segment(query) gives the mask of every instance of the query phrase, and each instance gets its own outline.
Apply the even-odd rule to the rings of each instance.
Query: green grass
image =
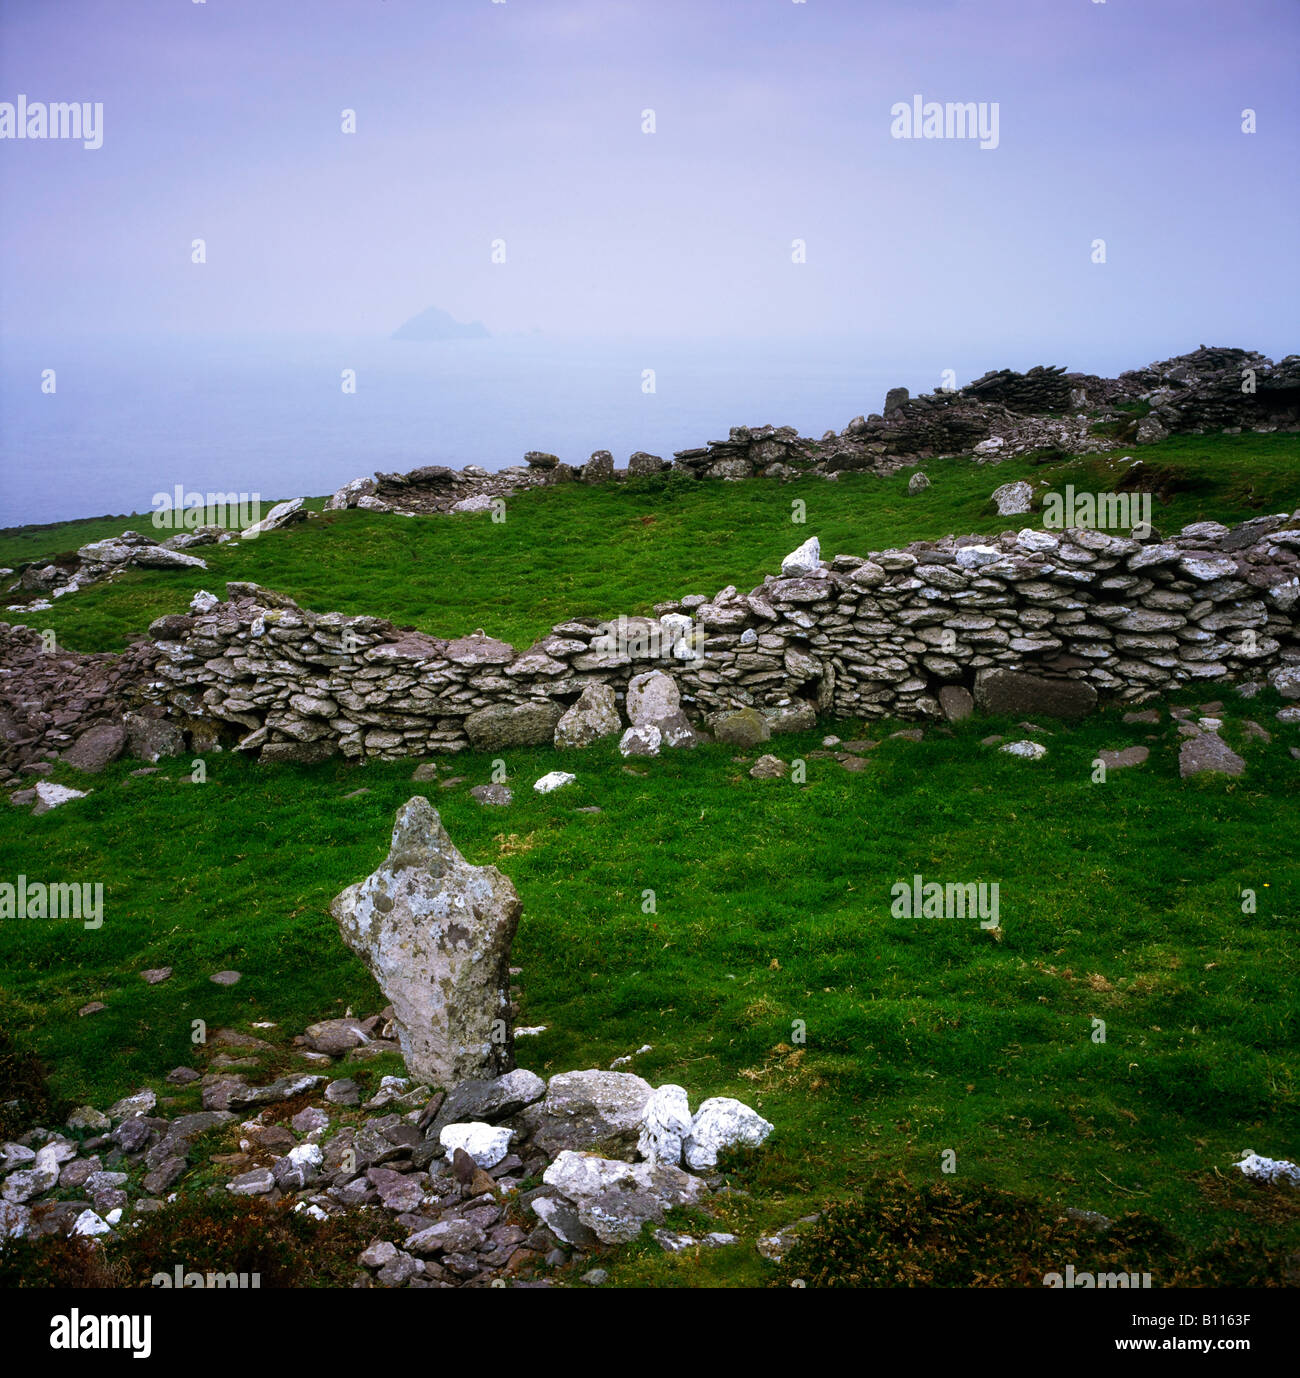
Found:
[[[730,748],[711,745],[627,767],[609,742],[584,752],[512,751],[506,758],[516,801],[508,810],[481,809],[467,791],[490,776],[487,756],[456,756],[454,787],[410,784],[411,762],[264,768],[233,754],[209,755],[207,783],[190,784],[188,757],[138,779],[125,761],[92,778],[58,767],[53,778],[94,792],[42,818],[0,810],[0,876],[104,882],[104,926],[34,920],[0,922],[0,1027],[47,1062],[56,1094],[100,1105],[195,1058],[190,1028],[275,1022],[276,1066],[289,1064],[291,1037],[314,1020],[383,1003],[371,977],[338,939],[328,901],[384,858],[395,809],[415,792],[430,796],[468,859],[502,866],[525,902],[513,960],[523,968],[521,1021],[549,1031],[518,1046],[520,1062],[544,1074],[608,1063],[648,1042],[634,1069],[653,1081],[747,1100],[778,1126],[767,1146],[736,1165],[733,1179],[750,1194],[720,1197],[716,1227],[740,1233],[743,1247],[670,1257],[644,1242],[618,1252],[613,1281],[626,1286],[764,1283],[776,1275],[751,1247],[754,1237],[901,1169],[915,1182],[939,1180],[944,1150],[956,1151],[957,1179],[1117,1216],[1137,1210],[1198,1250],[1239,1231],[1262,1249],[1300,1247],[1298,1215],[1228,1167],[1243,1149],[1294,1159],[1297,1149],[1297,961],[1300,915],[1295,760],[1300,730],[1272,721],[1280,701],[1267,692],[1249,704],[1211,686],[1173,701],[1229,700],[1227,737],[1249,762],[1243,779],[1179,780],[1173,727],[1124,726],[1116,709],[1050,732],[1046,760],[1026,763],[979,746],[979,737],[1016,726],[986,719],[879,746],[859,775],[812,755],[825,731],[861,736],[857,722],[773,740],[777,755],[807,758],[807,783],[752,781]],[[442,635],[484,628],[523,646],[565,615],[647,611],[657,600],[757,583],[802,538],[817,533],[827,556],[1016,524],[993,513],[988,492],[1019,476],[1105,491],[1119,473],[1105,455],[1052,465],[925,463],[933,487],[907,498],[907,476],[742,484],[661,482],[548,489],[512,498],[504,525],[479,516],[406,520],[351,511],[205,554],[207,573],[142,573],[67,599],[32,621],[79,649],[116,648],[200,588],[250,578],[317,608],[382,614]],[[1163,531],[1206,517],[1227,521],[1296,507],[1297,437],[1184,438],[1140,451],[1170,497],[1154,518]],[[1001,942],[970,921],[891,917],[890,886],[917,873],[936,880],[1000,884]],[[1149,764],[1090,783],[1096,751],[1140,742],[1152,746]],[[577,786],[539,797],[530,782],[556,767],[577,772]],[[81,523],[37,536],[67,549],[92,537]],[[1247,716],[1267,725],[1272,745],[1244,740],[1235,724]],[[245,973],[229,990],[207,979],[226,966]],[[176,972],[152,988],[137,973],[164,964]],[[792,500],[807,501],[807,524],[790,523]],[[1242,888],[1258,892],[1258,913],[1242,913]],[[219,1180],[200,1158],[191,1181]],[[194,1089],[176,1093],[174,1111],[193,1106]],[[79,1019],[91,999],[108,1009]]]
[[[228,754],[208,757],[208,783],[189,784],[187,761],[138,779],[120,762],[95,779],[57,774],[95,792],[39,820],[13,810],[0,815],[3,872],[105,882],[103,928],[33,919],[0,926],[4,1025],[47,1060],[60,1093],[100,1105],[192,1058],[190,1027],[275,1021],[284,1040],[315,1019],[383,1003],[362,965],[343,948],[326,908],[333,895],[382,860],[395,809],[414,792],[429,794],[469,860],[499,864],[514,880],[525,906],[513,959],[524,968],[521,1022],[550,1026],[540,1040],[520,1041],[520,1062],[544,1074],[608,1062],[648,1042],[635,1068],[655,1083],[681,1082],[693,1098],[733,1093],[760,1109],[778,1129],[742,1175],[752,1198],[731,1198],[721,1223],[747,1235],[785,1223],[886,1168],[932,1177],[950,1148],[964,1177],[1115,1215],[1137,1208],[1197,1241],[1242,1223],[1243,1208],[1219,1176],[1243,1147],[1278,1157],[1293,1153],[1297,1134],[1295,764],[1284,752],[1300,730],[1280,727],[1273,746],[1242,745],[1250,770],[1243,781],[1180,782],[1173,729],[1123,726],[1114,711],[1052,733],[1044,762],[1022,762],[977,745],[999,722],[983,719],[917,743],[886,740],[859,775],[811,758],[807,784],[752,781],[724,746],[667,754],[631,775],[608,743],[585,752],[517,751],[507,758],[516,801],[508,811],[482,810],[467,790],[490,775],[488,757],[457,757],[458,787],[411,786],[409,762],[269,769]],[[913,875],[1000,883],[1003,941],[969,921],[891,918],[890,885]],[[746,1248],[686,1261],[630,1250],[621,1281],[755,1280],[766,1266]],[[1089,766],[1099,748],[1149,740],[1152,762],[1093,786]],[[530,781],[553,767],[577,771],[577,786],[538,797]],[[814,734],[775,741],[787,760],[817,748]],[[136,973],[157,964],[176,968],[171,981],[149,988]],[[207,980],[224,966],[245,973],[229,990]],[[1258,890],[1259,913],[1241,914],[1241,888]],[[83,1020],[76,1009],[94,998],[109,1008]],[[1096,1018],[1107,1021],[1106,1043],[1091,1041]]]
[[[56,631],[60,644],[75,650],[118,650],[159,615],[181,611],[200,587],[222,594],[224,581],[250,579],[283,592],[314,610],[379,615],[436,635],[459,636],[478,628],[523,648],[567,616],[634,614],[692,592],[710,595],[730,582],[747,590],[778,569],[782,557],[809,535],[818,535],[824,554],[858,554],[950,533],[994,533],[1038,520],[999,517],[988,496],[995,486],[1021,478],[1089,491],[1110,491],[1127,470],[1116,465],[1119,453],[1047,465],[1021,460],[988,467],[960,459],[924,463],[933,485],[916,496],[907,496],[908,469],[885,479],[861,474],[793,482],[701,483],[674,475],[608,486],[566,485],[526,492],[508,501],[506,522],[493,523],[489,514],[407,519],[355,511],[329,514],[250,541],[197,549],[208,571],[130,571],[118,581],[56,601],[50,611],[6,617]],[[1300,436],[1184,437],[1141,449],[1146,464],[1178,475],[1168,503],[1155,505],[1154,522],[1163,531],[1211,517],[1227,522],[1297,506]],[[84,543],[76,523],[41,534],[46,555]],[[13,565],[12,546],[26,538],[0,534],[0,560]],[[796,500],[804,503],[805,524],[791,522]]]

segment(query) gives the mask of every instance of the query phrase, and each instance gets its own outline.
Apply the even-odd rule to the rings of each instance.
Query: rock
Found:
[[[462,1148],[479,1167],[486,1169],[494,1167],[507,1156],[514,1133],[511,1129],[479,1122],[444,1125],[439,1132],[439,1142],[449,1153]]]
[[[432,1085],[453,1085],[464,1078],[500,1075],[513,1066],[513,1041],[510,1031],[509,952],[522,907],[511,881],[493,866],[472,867],[455,848],[432,804],[418,795],[398,811],[389,857],[371,876],[341,893],[330,907],[346,943],[364,959],[393,1008],[393,1019],[410,1074]]]
[[[148,1114],[155,1109],[157,1102],[156,1094],[150,1088],[145,1088],[138,1092],[120,1099],[111,1106],[108,1112],[111,1121],[115,1123]]]
[[[332,1104],[347,1106],[352,1106],[360,1104],[360,1088],[356,1082],[350,1078],[342,1078],[332,1081],[326,1088],[324,1094],[327,1101]]]
[[[423,762],[416,767],[411,777],[411,783],[425,783],[436,782],[438,775],[438,764],[433,762]]]
[[[629,458],[627,472],[629,478],[633,478],[657,474],[670,466],[660,457],[641,451],[633,453]]]
[[[545,470],[554,469],[560,462],[558,456],[546,452],[528,451],[524,457],[525,463],[530,467]]]
[[[696,1205],[707,1193],[705,1183],[676,1167],[654,1163],[631,1164],[565,1149],[545,1171],[542,1180],[557,1191],[575,1210],[579,1220],[604,1244],[626,1243],[638,1236],[644,1223],[660,1221],[668,1209]]]
[[[609,1274],[607,1270],[596,1268],[590,1270],[581,1276],[580,1280],[584,1283],[590,1286],[601,1286],[608,1280]]]
[[[91,1106],[79,1106],[69,1115],[66,1122],[68,1128],[76,1130],[91,1130],[97,1133],[106,1133],[113,1127],[110,1117]]]
[[[70,1232],[72,1236],[93,1237],[112,1233],[111,1226],[94,1211],[88,1209],[83,1211],[77,1216]]]
[[[358,1259],[359,1265],[372,1269],[379,1269],[398,1255],[398,1251],[395,1245],[388,1241],[376,1241],[363,1250]]]
[[[306,518],[307,514],[304,508],[305,498],[299,498],[278,504],[272,507],[265,518],[244,528],[240,533],[242,539],[254,539],[260,535]]]
[[[524,1110],[518,1118],[519,1127],[540,1151],[552,1156],[563,1149],[594,1149],[608,1156],[631,1157],[637,1149],[645,1107],[654,1091],[650,1084],[636,1074],[598,1070],[585,1070],[558,1074],[550,1079],[545,1100]]]
[[[945,717],[950,722],[958,722],[970,717],[974,709],[974,701],[969,691],[958,685],[949,684],[941,687],[938,693],[938,699]]]
[[[781,565],[781,577],[817,576],[821,571],[821,560],[819,540],[816,536],[812,536],[784,558]]]
[[[141,978],[149,985],[155,985],[167,981],[172,975],[174,970],[170,967],[144,969],[140,974]]]
[[[635,757],[657,757],[663,740],[662,733],[658,727],[651,725],[630,727],[621,736],[618,747],[620,753],[624,758]]]
[[[41,780],[34,787],[36,803],[32,811],[33,816],[42,815],[74,799],[85,798],[88,792],[76,790],[47,781]]]
[[[79,1008],[78,1013],[79,1017],[86,1017],[93,1014],[101,1012],[108,1007],[102,1002],[98,1001],[92,1001]]]
[[[1275,717],[1278,722],[1289,725],[1300,724],[1300,707],[1288,707],[1277,711]]]
[[[549,793],[576,782],[576,776],[571,773],[559,771],[552,771],[539,778],[533,785],[534,790],[540,793]]]
[[[602,738],[617,734],[622,726],[613,688],[607,684],[589,683],[584,688],[578,701],[561,716],[555,727],[554,744],[557,748],[585,747]]]
[[[370,1041],[370,1036],[360,1021],[353,1018],[339,1018],[317,1022],[307,1027],[304,1034],[305,1044],[314,1051],[333,1056],[341,1056],[349,1051]]]
[[[233,986],[241,979],[241,973],[234,970],[222,970],[209,977],[210,982],[226,987]]]
[[[256,1106],[272,1105],[316,1089],[324,1079],[320,1075],[299,1074],[282,1077],[265,1086],[251,1087],[240,1084],[230,1088],[226,1099],[228,1108],[232,1110],[245,1109]]]
[[[719,1151],[738,1145],[760,1146],[775,1127],[743,1103],[731,1097],[717,1097],[704,1100],[692,1121],[689,1133],[683,1141],[683,1155],[687,1166],[697,1171],[716,1166]]]
[[[237,1195],[259,1195],[268,1193],[275,1188],[275,1179],[270,1169],[259,1168],[240,1175],[227,1184],[227,1191]]]
[[[1285,699],[1300,699],[1300,665],[1286,665],[1271,671],[1268,676],[1268,681],[1278,694]]]
[[[1140,745],[1116,750],[1105,750],[1099,751],[1098,756],[1107,769],[1118,769],[1144,764],[1149,757],[1149,749]]]
[[[683,1142],[691,1132],[692,1120],[687,1093],[683,1087],[673,1084],[667,1084],[656,1089],[644,1107],[638,1139],[637,1150],[640,1156],[650,1161],[681,1167]]]
[[[1159,710],[1143,710],[1145,711],[1128,712],[1123,715],[1122,720],[1125,724],[1147,724],[1158,725],[1162,719]]]
[[[1248,1179],[1269,1184],[1283,1184],[1294,1187],[1300,1187],[1300,1166],[1288,1160],[1278,1160],[1250,1153],[1234,1164]]]
[[[1181,742],[1179,753],[1179,773],[1182,778],[1204,773],[1218,773],[1239,777],[1245,770],[1245,761],[1227,746],[1214,732],[1202,732]]]
[[[907,487],[908,495],[916,495],[923,491],[931,486],[931,482],[923,472],[918,471],[910,477]]]
[[[581,477],[584,482],[590,483],[605,482],[613,479],[615,470],[612,453],[606,450],[599,450],[592,453],[588,461],[581,469]]]
[[[0,1194],[5,1202],[21,1206],[33,1198],[53,1190],[59,1179],[61,1164],[55,1145],[48,1144],[37,1150],[31,1167],[10,1172],[4,1181]]]
[[[563,715],[562,707],[549,700],[534,700],[520,704],[494,704],[472,713],[465,720],[465,730],[475,750],[496,751],[516,746],[552,744],[558,723]]]
[[[492,510],[499,497],[488,493],[480,493],[464,498],[451,506],[450,511],[454,513],[477,513]]]
[[[998,516],[1026,514],[1032,511],[1033,497],[1033,486],[1024,481],[1015,481],[999,486],[990,496],[996,505]]]
[[[1041,744],[1028,740],[1018,740],[1001,746],[999,750],[1004,753],[1026,759],[1041,759],[1048,754],[1047,748]]]
[[[451,1090],[432,1119],[431,1132],[438,1132],[445,1125],[467,1121],[477,1121],[491,1124],[514,1115],[544,1098],[547,1084],[536,1074],[524,1069],[516,1069],[499,1077],[488,1079],[474,1079],[463,1081]]]
[[[749,748],[770,739],[770,727],[763,715],[753,708],[743,708],[738,710],[724,711],[714,715],[710,720],[710,726],[717,741],[743,748]]]
[[[430,1227],[418,1232],[407,1239],[404,1248],[411,1253],[426,1256],[439,1253],[453,1254],[462,1252],[469,1253],[481,1247],[486,1241],[486,1233],[467,1220],[454,1218],[443,1219]]]
[[[772,755],[763,755],[755,763],[749,772],[750,777],[756,779],[771,779],[784,778],[788,773],[788,766],[783,760]]]
[[[1041,714],[1066,719],[1082,717],[1093,710],[1097,703],[1097,692],[1091,685],[1082,680],[1051,679],[1015,670],[996,668],[982,670],[977,674],[974,699],[981,711],[992,714],[1027,715]]]
[[[512,802],[513,796],[511,789],[505,785],[497,783],[490,783],[472,787],[468,793],[482,806],[501,807],[509,806]]]
[[[185,749],[184,736],[179,727],[165,719],[148,717],[134,713],[126,713],[124,723],[130,756],[153,763],[163,758],[181,755]]]
[[[63,761],[75,769],[88,773],[100,773],[109,764],[121,755],[126,746],[126,729],[121,723],[103,723],[92,727],[80,735],[74,745],[62,755]]]

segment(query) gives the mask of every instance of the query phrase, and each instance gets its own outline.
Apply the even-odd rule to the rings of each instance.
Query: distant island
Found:
[[[391,337],[396,340],[431,341],[490,338],[490,333],[482,323],[477,321],[466,324],[456,321],[448,312],[436,307],[430,307],[403,324]]]

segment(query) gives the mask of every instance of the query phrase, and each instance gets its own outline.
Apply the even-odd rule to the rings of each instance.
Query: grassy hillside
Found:
[[[513,960],[523,968],[520,1021],[549,1031],[519,1045],[520,1063],[543,1073],[599,1065],[651,1043],[632,1068],[654,1082],[746,1099],[778,1126],[768,1145],[740,1168],[718,1218],[748,1245],[677,1258],[638,1244],[619,1253],[613,1280],[627,1284],[751,1283],[771,1276],[752,1239],[898,1168],[917,1181],[941,1181],[941,1154],[955,1150],[958,1179],[1117,1216],[1137,1209],[1198,1247],[1238,1231],[1250,1247],[1300,1249],[1300,1209],[1228,1168],[1243,1149],[1294,1159],[1300,1140],[1297,1046],[1300,904],[1296,793],[1300,728],[1273,721],[1280,700],[1203,688],[1173,702],[1226,701],[1226,738],[1249,763],[1243,779],[1179,780],[1175,725],[1123,725],[1118,709],[1037,734],[1050,755],[1030,763],[979,745],[985,734],[1026,730],[992,718],[928,731],[923,742],[889,739],[890,724],[845,723],[772,743],[779,756],[807,761],[807,782],[751,780],[733,749],[715,745],[628,765],[608,742],[586,751],[516,750],[506,756],[514,804],[483,810],[467,791],[489,778],[490,759],[469,753],[444,762],[443,786],[411,784],[411,762],[267,768],[226,753],[207,758],[207,783],[191,784],[188,757],[138,779],[127,761],[87,778],[58,765],[53,778],[94,792],[40,819],[13,808],[0,811],[0,874],[104,883],[103,927],[35,919],[0,923],[0,1027],[47,1061],[56,1094],[100,1105],[195,1058],[189,1028],[275,1022],[265,1036],[282,1045],[310,1021],[383,1003],[327,916],[330,898],[383,859],[395,809],[415,792],[429,795],[467,859],[505,869],[525,902]],[[480,627],[524,645],[564,614],[636,612],[668,597],[754,583],[809,533],[829,555],[1020,523],[994,515],[987,493],[1017,476],[1104,490],[1115,482],[1105,457],[1058,466],[925,464],[934,487],[909,499],[906,478],[681,486],[673,481],[539,491],[510,500],[508,521],[336,514],[211,555],[212,569],[198,576],[146,573],[62,601],[33,621],[79,649],[112,648],[202,587],[252,578],[319,608],[378,613],[445,635]],[[1294,508],[1300,500],[1297,437],[1183,439],[1141,452],[1167,472],[1158,528]],[[890,886],[919,872],[928,879],[1000,884],[1001,941],[970,920],[892,918]],[[829,731],[881,740],[856,774],[815,753]],[[1149,763],[1090,782],[1098,749],[1148,744]],[[576,771],[577,786],[540,797],[530,783],[552,768]],[[1244,737],[1245,716],[1273,732],[1270,745]],[[172,965],[171,980],[148,987],[138,972]],[[228,966],[244,974],[229,990],[207,979]],[[808,502],[806,526],[789,521],[794,498]],[[86,538],[72,526],[55,533],[65,549]],[[1258,912],[1242,913],[1242,888],[1257,891]],[[108,1008],[79,1019],[88,1000]]]
[[[181,611],[199,587],[222,593],[224,580],[250,579],[284,592],[316,610],[381,615],[437,635],[459,636],[477,627],[523,648],[565,616],[648,612],[654,604],[693,592],[711,594],[729,583],[751,588],[807,535],[818,534],[824,554],[866,552],[950,533],[995,533],[1039,520],[999,517],[988,495],[998,485],[1021,478],[1090,491],[1110,491],[1127,471],[1117,454],[1038,467],[1026,460],[985,467],[960,459],[923,464],[933,486],[913,498],[906,493],[910,470],[885,479],[859,475],[792,482],[704,483],[673,475],[606,486],[566,485],[524,493],[508,501],[506,522],[494,524],[488,514],[409,519],[355,511],[335,513],[250,541],[199,549],[208,571],[129,571],[120,581],[55,601],[49,612],[6,617],[56,629],[60,644],[79,650],[117,650],[161,613]],[[1253,436],[1180,438],[1141,450],[1145,464],[1160,472],[1167,500],[1153,509],[1156,527],[1171,530],[1208,517],[1230,522],[1300,504],[1300,436]],[[39,533],[45,555],[74,548],[86,539],[76,523]],[[0,561],[13,565],[15,546],[26,538],[0,533]],[[795,501],[803,503],[804,525],[792,523]]]

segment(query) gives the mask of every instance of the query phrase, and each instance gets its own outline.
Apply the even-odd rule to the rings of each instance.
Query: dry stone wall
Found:
[[[822,562],[812,540],[786,560],[783,570],[746,593],[733,587],[656,606],[655,618],[571,619],[522,651],[481,633],[449,641],[398,627],[381,619],[311,611],[253,584],[231,584],[226,602],[205,601],[193,615],[160,618],[150,629],[157,650],[151,693],[190,732],[237,729],[241,746],[269,760],[310,760],[334,754],[383,758],[550,742],[562,713],[592,684],[609,685],[624,715],[629,680],[653,668],[671,675],[693,722],[745,707],[760,711],[773,731],[811,728],[817,715],[920,718],[952,715],[966,693],[994,710],[1004,701],[1026,711],[1081,711],[1099,698],[1133,702],[1187,683],[1271,677],[1289,685],[1300,681],[1300,512],[1261,517],[1232,528],[1200,522],[1172,537],[1138,540],[1089,529],[1008,532],[997,538],[963,537]]]

